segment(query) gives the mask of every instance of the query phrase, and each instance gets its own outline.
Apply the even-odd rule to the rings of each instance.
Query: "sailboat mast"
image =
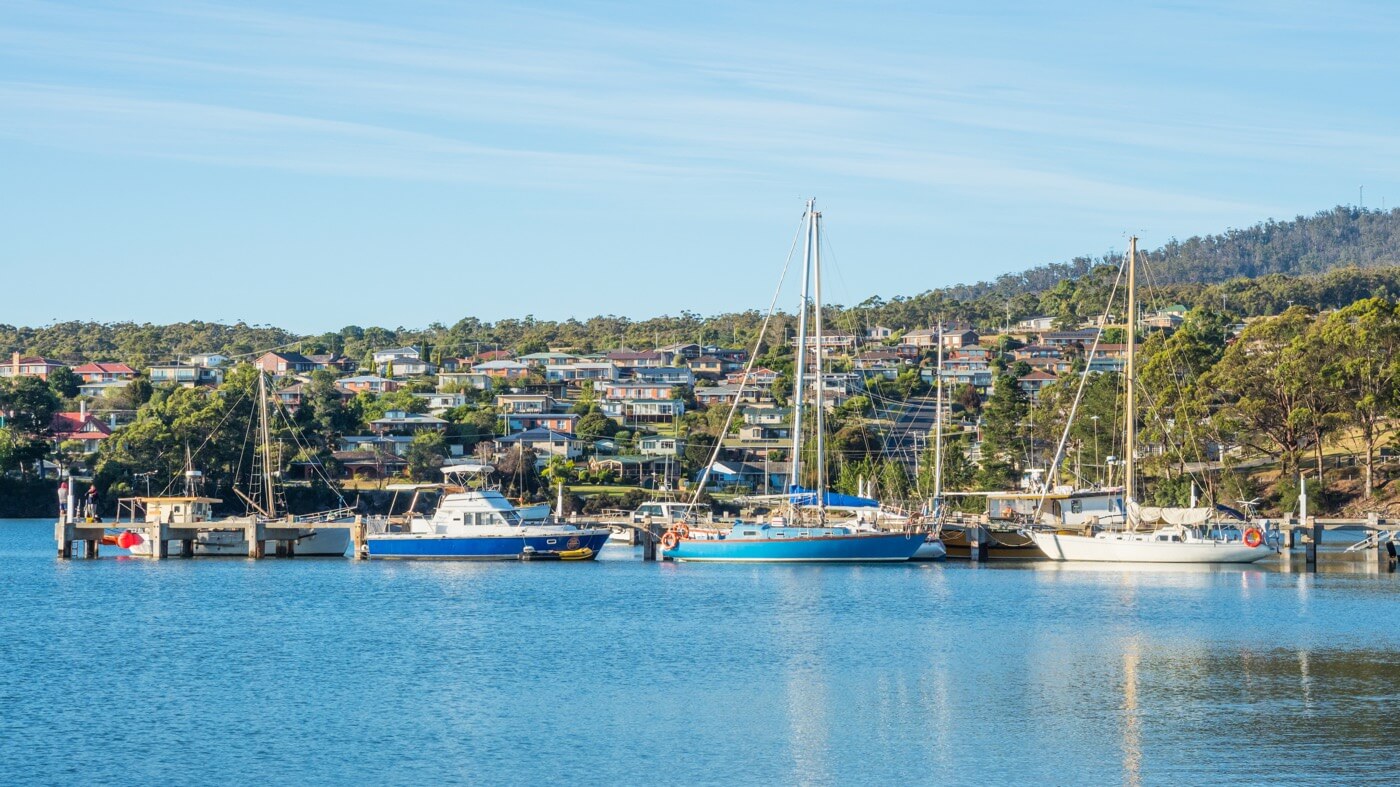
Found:
[[[269,423],[268,401],[265,372],[259,369],[260,434],[263,457],[263,480],[265,499],[265,506],[264,511],[269,518],[275,518],[277,515],[273,482],[270,428]]]
[[[792,457],[790,473],[791,477],[790,486],[800,485],[803,408],[805,385],[805,364],[808,300],[811,266],[811,250],[814,226],[813,199],[809,199],[806,206],[806,221],[803,258],[803,267],[795,364],[794,392],[792,399],[794,417]]]
[[[1129,239],[1126,332],[1127,351],[1125,405],[1125,470],[1124,493],[1125,506],[1134,500],[1136,473],[1135,461],[1136,443],[1135,370],[1136,299],[1135,280],[1137,238],[1132,235]]]
[[[825,511],[826,465],[824,454],[824,367],[823,325],[821,287],[820,242],[820,212],[813,212],[812,274],[813,278],[813,315],[816,352],[814,361],[815,424],[816,446],[816,486],[819,517],[824,519]]]
[[[942,375],[944,359],[943,338],[943,325],[940,317],[938,325],[937,336],[938,347],[935,386],[936,390],[935,403],[935,430],[934,483],[933,494],[935,515],[941,510],[942,458],[943,423],[943,379]]]

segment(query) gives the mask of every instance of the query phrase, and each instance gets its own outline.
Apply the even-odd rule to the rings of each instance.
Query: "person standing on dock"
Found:
[[[60,516],[60,520],[66,520],[67,513],[68,482],[65,480],[60,483],[57,491],[59,504]]]
[[[85,509],[85,516],[90,519],[95,518],[97,507],[97,490],[94,482],[89,488],[86,496]]]

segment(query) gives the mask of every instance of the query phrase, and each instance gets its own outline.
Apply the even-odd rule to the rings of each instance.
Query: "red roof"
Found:
[[[112,434],[112,429],[108,424],[92,415],[79,412],[60,412],[54,414],[50,425],[50,429],[56,439],[63,440],[71,439],[86,440],[104,439]]]
[[[79,375],[86,374],[126,374],[135,375],[135,371],[127,365],[122,363],[96,362],[89,362],[74,368],[73,371]]]

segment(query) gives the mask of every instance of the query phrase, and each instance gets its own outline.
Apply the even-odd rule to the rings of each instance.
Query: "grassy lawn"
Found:
[[[577,484],[575,485],[567,485],[566,489],[571,493],[586,496],[586,495],[607,494],[621,495],[633,490],[647,491],[638,486],[604,485],[591,485]]]

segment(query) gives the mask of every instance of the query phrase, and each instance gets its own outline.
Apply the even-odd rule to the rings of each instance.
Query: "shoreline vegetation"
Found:
[[[756,491],[778,479],[788,457],[776,446],[790,405],[792,346],[770,337],[753,361],[768,377],[746,381],[745,421],[719,434],[763,315],[752,311],[705,317],[691,312],[636,321],[614,315],[552,322],[529,317],[486,323],[470,317],[421,329],[358,327],[304,337],[274,327],[187,322],[168,325],[68,322],[33,329],[0,325],[0,517],[51,514],[56,466],[74,467],[93,480],[105,505],[120,495],[160,491],[181,475],[190,455],[222,498],[252,467],[246,437],[259,365],[273,377],[285,414],[276,429],[279,469],[305,505],[406,479],[434,480],[435,467],[453,457],[474,456],[496,462],[503,487],[522,498],[547,499],[558,481],[571,485],[565,508],[588,513],[627,506],[696,478],[719,439],[730,491]],[[1150,393],[1140,424],[1148,503],[1184,505],[1194,492],[1220,503],[1261,498],[1266,513],[1293,509],[1304,473],[1315,512],[1395,511],[1400,471],[1388,449],[1400,417],[1400,212],[1339,209],[1167,245],[1144,256],[1151,275],[1139,345],[1140,382]],[[929,395],[936,375],[935,325],[945,326],[945,395],[952,401],[943,465],[945,489],[1011,489],[1055,454],[1081,369],[1092,371],[1068,443],[1060,483],[1113,485],[1120,430],[1122,327],[1101,319],[1119,262],[1112,252],[980,283],[826,309],[826,323],[850,341],[832,352],[830,366],[844,381],[828,402],[834,451],[828,473],[842,493],[872,481],[883,498],[916,502],[929,493],[932,458],[923,440],[903,447],[895,424],[909,401]],[[217,373],[188,385],[157,379],[154,367],[191,365],[192,356],[217,357]],[[563,448],[531,437],[541,414],[553,414]],[[629,398],[644,383],[665,389],[646,409]],[[268,368],[267,355],[334,361]],[[777,315],[773,338],[793,335],[791,315]],[[92,362],[118,364],[131,373],[101,375]],[[575,370],[612,367],[598,379],[578,379]],[[48,361],[41,374],[24,372],[20,361]],[[547,402],[537,414],[519,411],[533,396]],[[329,489],[319,473],[347,481]],[[1102,354],[1088,357],[1097,330]],[[411,350],[384,363],[390,349]]]

